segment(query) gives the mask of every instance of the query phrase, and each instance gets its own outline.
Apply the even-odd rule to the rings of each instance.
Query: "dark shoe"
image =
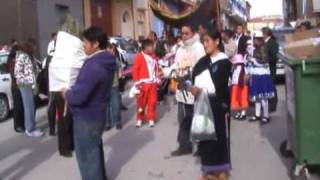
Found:
[[[60,153],[60,155],[66,158],[72,158],[73,156],[72,152],[63,152],[65,153]]]
[[[116,129],[119,130],[121,130],[123,128],[122,124],[118,124],[117,126],[116,124]]]
[[[271,123],[270,122],[270,118],[267,118],[265,117],[261,119],[261,124],[264,125]]]
[[[109,131],[113,128],[111,126],[107,126],[106,128],[105,126],[105,131]]]
[[[49,136],[55,136],[55,130],[49,130]]]
[[[20,127],[16,128],[15,127],[15,131],[18,133],[24,133],[25,132],[24,128]]]
[[[250,118],[249,121],[250,122],[255,122],[261,120],[261,118],[256,116],[254,116]]]
[[[243,121],[247,119],[247,116],[245,115],[240,115],[238,120]]]
[[[121,110],[123,111],[127,111],[129,109],[127,107],[122,104],[121,105]]]
[[[200,151],[198,150],[192,155],[195,157],[200,157]]]
[[[192,154],[192,149],[186,149],[178,148],[178,149],[172,152],[171,155],[172,157],[176,157],[186,155]]]
[[[239,119],[241,115],[240,113],[236,113],[234,117],[234,119],[239,120]]]

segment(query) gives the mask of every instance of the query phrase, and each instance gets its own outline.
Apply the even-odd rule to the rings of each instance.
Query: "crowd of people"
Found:
[[[264,28],[260,31],[254,32],[252,36],[246,35],[244,25],[238,25],[235,32],[231,30],[218,31],[214,25],[200,25],[198,29],[191,25],[187,24],[182,26],[179,33],[167,32],[164,40],[159,40],[153,31],[148,38],[140,42],[141,48],[134,60],[132,77],[133,83],[129,93],[131,98],[136,98],[137,108],[136,127],[141,129],[146,122],[151,129],[157,125],[157,111],[158,101],[164,99],[167,94],[174,94],[178,110],[177,119],[179,123],[177,139],[178,147],[170,154],[174,157],[195,153],[201,160],[203,175],[202,180],[227,180],[232,167],[230,153],[230,121],[232,114],[236,120],[247,120],[247,111],[251,103],[255,103],[255,114],[249,119],[251,122],[260,121],[262,125],[270,122],[269,112],[276,108],[272,103],[277,97],[275,86],[275,81],[278,45],[269,28]],[[48,114],[49,132],[51,136],[58,135],[59,152],[62,156],[71,157],[74,149],[83,180],[106,180],[102,136],[104,131],[113,128],[122,129],[120,80],[123,72],[122,58],[119,52],[117,42],[108,39],[107,35],[99,27],[91,27],[81,34],[84,56],[79,56],[77,67],[67,71],[63,68],[58,71],[54,68],[61,67],[50,62],[62,54],[56,53],[60,47],[59,36],[76,37],[62,32],[52,34],[52,39],[48,48],[48,55],[44,64],[45,73],[49,80],[46,86],[49,96]],[[36,128],[34,94],[38,92],[37,79],[39,70],[34,57],[34,51],[35,45],[30,41],[16,44],[11,50],[10,57],[10,71],[13,79],[15,131],[24,133],[30,137],[41,137],[44,133]],[[210,140],[193,142],[190,138],[195,106],[201,93],[206,93],[210,102],[208,107],[213,114],[216,138]],[[52,86],[58,79],[51,73],[62,75],[66,73],[75,77],[70,86]]]

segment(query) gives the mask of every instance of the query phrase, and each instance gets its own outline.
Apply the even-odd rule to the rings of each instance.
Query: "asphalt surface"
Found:
[[[201,175],[199,160],[192,156],[186,156],[175,158],[169,156],[170,152],[177,147],[176,139],[177,129],[176,106],[170,97],[166,103],[159,105],[159,120],[155,128],[151,129],[145,126],[141,129],[135,129],[135,102],[131,99],[124,97],[124,102],[128,106],[129,110],[123,113],[124,128],[120,131],[114,129],[104,134],[104,143],[107,171],[108,175],[111,180],[198,180]],[[278,111],[272,115],[272,121],[269,125],[261,126],[257,123],[232,121],[231,136],[232,159],[233,167],[230,180],[291,180],[289,175],[294,162],[292,159],[287,159],[282,157],[279,152],[279,147],[282,141],[286,139],[287,135],[286,124],[286,105],[284,99],[284,88],[282,85],[279,89],[279,95],[280,99]],[[81,180],[75,157],[69,158],[60,157],[57,151],[57,142],[56,137],[49,137],[47,134],[44,138],[34,139],[28,138],[21,134],[16,134],[13,130],[13,121],[10,119],[0,124],[0,180]],[[47,130],[46,106],[37,111],[37,121],[40,128]],[[313,175],[312,180],[320,180],[319,176]]]

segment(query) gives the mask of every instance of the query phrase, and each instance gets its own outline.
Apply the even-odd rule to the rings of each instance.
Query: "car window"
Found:
[[[9,73],[8,62],[8,55],[0,55],[0,74],[5,74]]]
[[[117,39],[118,43],[121,48],[122,49],[128,52],[135,52],[136,50],[136,49],[133,44],[132,44],[128,41],[124,39]]]

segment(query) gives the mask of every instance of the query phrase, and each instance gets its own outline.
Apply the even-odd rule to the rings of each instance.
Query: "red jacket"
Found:
[[[138,54],[137,55],[135,58],[133,68],[133,81],[136,83],[145,82],[149,82],[147,81],[152,80],[150,76],[149,70],[148,67],[147,62],[142,52]],[[157,78],[159,70],[158,67],[158,62],[154,59],[155,64],[155,68],[153,70],[155,71],[156,77]]]

